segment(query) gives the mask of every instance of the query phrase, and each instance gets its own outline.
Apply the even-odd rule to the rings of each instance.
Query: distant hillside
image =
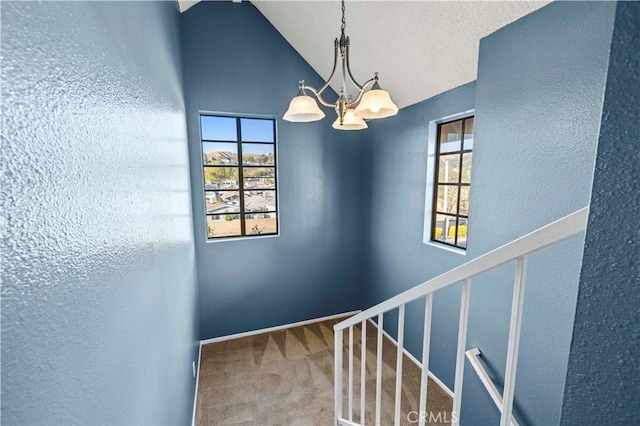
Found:
[[[238,160],[236,153],[228,151],[215,151],[217,152],[205,153],[204,156],[205,164],[236,164]]]
[[[233,165],[237,164],[238,156],[236,153],[228,151],[216,151],[214,152],[206,153],[203,155],[204,159],[204,164],[213,165],[223,165],[228,164]],[[274,161],[273,154],[255,154],[247,153],[243,155],[245,165],[273,165]]]

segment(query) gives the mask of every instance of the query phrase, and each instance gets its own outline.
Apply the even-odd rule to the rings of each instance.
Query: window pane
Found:
[[[470,183],[471,171],[472,157],[472,153],[467,153],[463,154],[463,163],[462,174],[461,179],[462,183]]]
[[[244,196],[245,212],[257,212],[272,211],[276,210],[276,196],[275,191],[245,191]]]
[[[274,125],[273,120],[265,119],[247,119],[243,118],[241,121],[241,132],[243,141],[260,142],[274,142]]]
[[[203,142],[203,165],[238,165],[237,145],[236,143]]]
[[[471,117],[465,120],[464,150],[469,150],[473,149],[473,144],[474,122],[474,117]]]
[[[472,152],[464,153],[464,151],[472,151],[473,145],[475,120],[473,116],[438,125],[438,144],[437,173],[435,185],[434,221],[432,225],[432,241],[439,241],[465,249],[467,240],[467,226],[469,210]]]
[[[243,165],[260,166],[274,166],[274,144],[252,144],[242,143],[243,161]]]
[[[244,168],[243,171],[244,177],[275,177],[275,169],[272,167],[265,167],[263,168]]]
[[[275,186],[275,178],[258,178],[252,177],[254,178],[244,178],[244,190],[255,189],[273,189]]]
[[[234,214],[226,214],[224,215],[217,215],[207,216],[207,230],[209,238],[237,236],[241,235],[240,215]]]
[[[456,218],[452,216],[438,214],[436,217],[436,221],[434,229],[433,239],[437,241],[442,241],[446,242],[450,244],[455,244]]]
[[[458,221],[458,229],[457,231],[458,237],[456,245],[461,247],[466,248],[467,244],[467,235],[468,227],[467,220],[463,218],[459,218]]]
[[[457,214],[458,192],[458,187],[450,185],[439,185],[438,190],[437,211],[445,213]]]
[[[460,210],[459,214],[462,215],[468,216],[469,212],[469,201],[470,187],[466,186],[461,186],[460,189]]]
[[[235,189],[239,188],[238,175],[238,168],[234,167],[204,167],[205,190],[226,189]]]
[[[459,179],[459,172],[460,154],[454,154],[452,155],[443,155],[439,157],[438,180],[439,183],[448,183],[452,182],[457,183]]]
[[[237,141],[237,134],[236,119],[232,117],[201,116],[201,124],[202,138],[205,140],[230,141]]]
[[[209,214],[236,213],[240,212],[239,191],[205,191],[205,197],[206,213]]]
[[[443,124],[440,127],[440,153],[443,153],[459,151],[461,150],[461,141],[462,121],[460,120],[455,122]]]
[[[246,217],[246,231],[248,235],[273,234],[277,232],[277,215],[274,211],[270,213],[248,214]]]
[[[272,235],[277,233],[276,150],[275,119],[228,117],[204,114],[200,116],[205,206],[208,238],[262,235]],[[240,180],[242,175],[242,187]]]

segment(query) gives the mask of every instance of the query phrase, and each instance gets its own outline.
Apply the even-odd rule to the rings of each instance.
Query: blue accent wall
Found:
[[[367,209],[372,213],[368,227],[367,306],[396,294],[588,205],[599,129],[615,3],[555,2],[501,29],[481,41],[474,103],[473,85],[464,86],[402,110],[397,117],[372,124],[367,161]],[[577,291],[584,236],[577,236],[561,245],[531,257],[529,263],[516,390],[516,416],[522,424],[555,424],[559,422]],[[427,177],[426,158],[428,121],[469,109],[475,106],[476,112],[468,248],[466,256],[422,244],[425,182]],[[499,385],[503,383],[514,269],[513,264],[473,279],[467,348],[479,347],[487,370]],[[436,294],[430,369],[452,389],[454,378],[460,287],[456,286]],[[463,424],[498,424],[500,414],[476,375],[467,363],[461,418]],[[406,347],[415,355],[421,357],[422,300],[407,307]],[[395,315],[390,313],[385,329],[395,335]]]
[[[250,2],[201,2],[181,15],[186,100],[193,194],[194,228],[198,259],[199,290],[203,339],[285,324],[361,308],[362,248],[362,175],[363,143],[358,132],[341,132],[330,128],[336,113],[326,108],[327,117],[317,123],[289,123],[281,119],[297,89],[298,81],[302,79],[318,88],[322,83],[320,78]],[[248,239],[238,241],[206,242],[198,115],[198,111],[206,111],[273,116],[277,118],[280,236],[272,238]]]
[[[2,2],[1,18],[2,86],[2,197],[3,222],[2,257],[2,423],[7,425],[70,424],[189,424],[191,419],[195,381],[191,372],[198,335],[194,241],[192,235],[186,130],[179,49],[178,7],[172,2]]]
[[[196,341],[369,307],[589,204],[591,211],[583,258],[583,235],[530,258],[516,390],[516,416],[521,424],[638,423],[637,370],[638,276],[638,192],[637,135],[639,6],[634,3],[619,3],[612,45],[615,2],[554,2],[481,40],[478,80],[401,110],[396,117],[372,122],[365,132],[333,131],[334,111],[318,123],[291,123],[281,120],[300,78],[317,87],[322,80],[250,2],[201,2],[180,16],[174,2],[3,2],[1,11],[2,185],[1,415],[4,424],[189,424],[195,384],[190,367],[197,353]],[[277,120],[280,236],[209,243],[206,239],[198,111],[274,116]],[[476,112],[468,252],[463,255],[422,243],[427,169],[428,122],[474,108]],[[479,347],[487,370],[499,385],[503,380],[514,267],[510,265],[473,280],[468,347]],[[435,295],[430,370],[453,388],[460,291],[455,285]],[[500,415],[468,363],[461,417],[463,424],[495,424]],[[423,301],[407,306],[405,345],[414,356],[421,357]],[[385,315],[385,329],[396,336],[397,315]]]
[[[619,2],[617,6],[600,134],[597,152],[589,218],[578,293],[578,298],[562,412],[562,425],[606,424],[640,424],[640,374],[638,361],[640,350],[640,233],[638,225],[640,214],[640,164],[638,134],[640,91],[640,26],[640,4],[636,2]]]

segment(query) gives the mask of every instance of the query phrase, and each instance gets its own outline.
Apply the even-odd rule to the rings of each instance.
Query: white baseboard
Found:
[[[271,332],[310,324],[317,322],[325,321],[347,316],[351,316],[360,313],[360,309],[355,311],[347,312],[324,317],[317,318],[298,322],[251,331],[229,335],[208,339],[200,341],[201,345],[220,342],[235,339]]]
[[[454,393],[436,376],[429,370],[427,375],[437,384],[452,398],[454,397]],[[405,347],[403,349],[404,354],[415,364],[421,369],[422,365]],[[398,343],[396,340],[383,329],[382,331],[383,335],[387,338],[397,347]],[[367,320],[377,329],[377,324],[371,319]]]
[[[201,363],[201,361],[202,343],[200,342],[199,344],[197,372],[196,377],[196,381],[194,399],[193,407],[192,422],[192,426],[195,426],[196,413],[197,403],[198,390],[199,378]]]

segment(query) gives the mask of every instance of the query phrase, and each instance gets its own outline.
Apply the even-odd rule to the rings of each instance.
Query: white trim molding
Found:
[[[261,329],[213,338],[201,340],[201,345],[220,342],[235,339],[261,334],[296,327],[303,326],[309,324],[355,315],[361,312],[361,310],[347,312],[308,320],[277,326]]]

